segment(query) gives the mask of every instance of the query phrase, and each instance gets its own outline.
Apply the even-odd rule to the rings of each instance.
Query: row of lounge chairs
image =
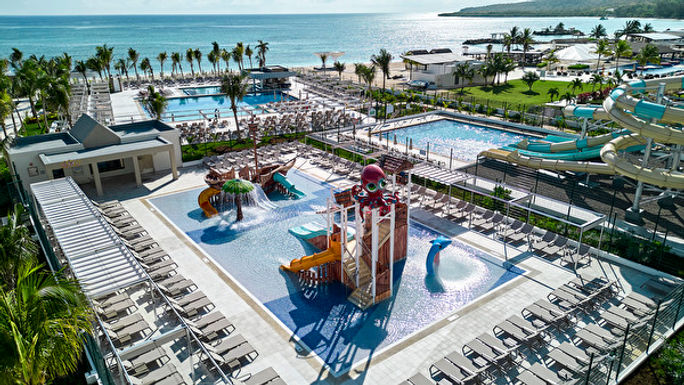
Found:
[[[611,352],[618,347],[628,323],[634,327],[647,325],[655,310],[655,301],[638,293],[631,293],[618,300],[616,283],[600,278],[589,278],[581,276],[552,291],[547,297],[525,307],[519,315],[514,315],[493,327],[492,334],[483,333],[464,345],[460,352],[454,351],[430,366],[430,375],[441,383],[445,380],[453,384],[478,383],[492,383],[502,376],[508,376],[511,370],[516,369],[515,383],[525,385],[578,383],[584,379],[584,373],[591,360],[595,366],[606,360]],[[402,382],[402,385],[424,385],[435,383],[420,373]],[[584,327],[574,329],[579,321],[578,314],[586,314],[590,319]],[[532,353],[526,356],[534,360],[541,357],[541,361],[528,365],[523,365],[526,350]],[[554,332],[570,337],[568,341],[561,342],[554,336]]]
[[[166,253],[133,218],[119,202],[97,203],[98,208],[165,296],[165,306],[167,310],[178,313],[198,339],[205,343],[203,348],[196,351],[201,357],[201,364],[210,370],[215,368],[211,359],[227,373],[237,375],[242,367],[257,358],[258,352],[242,335],[234,333],[235,325],[219,311],[211,311],[216,307],[193,281],[184,277],[175,270],[177,266]],[[105,323],[109,337],[124,343],[124,337],[150,329],[140,314],[136,314],[137,306],[124,291],[102,299],[96,304],[99,314],[106,319],[116,316],[116,323]],[[136,384],[164,383],[169,384],[184,384],[182,378],[171,364],[165,364],[168,360],[168,353],[162,348],[156,348],[123,362],[124,367]],[[271,379],[260,382],[254,379],[256,375],[244,376],[257,385],[283,383],[276,374],[280,382],[275,382]],[[122,312],[128,314],[118,317]],[[156,365],[158,369],[149,370]]]

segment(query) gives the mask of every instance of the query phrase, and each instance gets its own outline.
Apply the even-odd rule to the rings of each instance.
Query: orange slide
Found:
[[[332,262],[341,260],[341,246],[339,241],[334,241],[333,239],[338,237],[331,236],[330,247],[326,250],[312,255],[294,259],[291,262],[289,266],[281,265],[281,269],[293,272],[298,272],[303,270],[307,270],[313,267]]]
[[[221,191],[211,187],[209,187],[201,192],[198,198],[198,203],[205,215],[205,216],[209,218],[218,215],[218,211],[213,207],[209,201],[210,198],[215,195],[220,193]]]

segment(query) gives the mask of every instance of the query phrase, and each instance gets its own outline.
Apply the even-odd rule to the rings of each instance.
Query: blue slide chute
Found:
[[[436,256],[446,247],[452,243],[451,239],[447,238],[443,236],[439,236],[431,242],[432,246],[429,251],[427,256],[426,263],[426,269],[428,275],[434,275],[434,268]]]
[[[273,180],[283,186],[286,191],[295,199],[299,199],[304,198],[306,194],[297,189],[295,187],[287,178],[286,176],[278,172],[273,175]]]

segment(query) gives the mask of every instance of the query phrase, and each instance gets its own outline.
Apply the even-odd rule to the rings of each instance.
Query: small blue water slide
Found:
[[[273,180],[281,185],[297,199],[301,199],[301,198],[305,197],[305,193],[304,193],[297,189],[295,187],[287,178],[286,176],[280,173],[275,173],[273,176]]]
[[[435,265],[435,259],[439,252],[452,243],[451,239],[447,238],[443,236],[439,236],[431,242],[432,246],[429,251],[426,260],[426,267],[427,275],[434,275],[435,271],[434,267]]]

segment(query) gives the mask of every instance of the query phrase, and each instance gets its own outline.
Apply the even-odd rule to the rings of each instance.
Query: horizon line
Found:
[[[108,14],[96,13],[68,14],[8,14],[0,15],[0,18],[5,17],[57,17],[92,16],[252,16],[281,15],[285,16],[310,15],[337,15],[341,14],[348,15],[362,15],[385,14],[425,14],[436,13],[439,11],[421,12],[342,12],[312,12],[292,13],[286,12],[256,13],[106,13]]]

